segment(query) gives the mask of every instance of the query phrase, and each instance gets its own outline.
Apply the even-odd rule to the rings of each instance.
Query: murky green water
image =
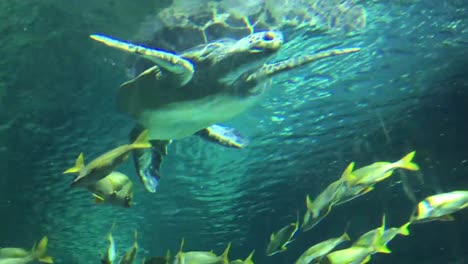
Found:
[[[106,247],[106,235],[115,220],[114,236],[120,255],[133,244],[133,230],[139,230],[139,264],[143,256],[164,255],[167,249],[176,255],[181,239],[185,238],[185,250],[214,250],[219,255],[232,240],[230,259],[244,258],[255,248],[254,263],[293,263],[302,252],[313,244],[341,234],[347,226],[352,239],[380,225],[382,213],[386,213],[388,226],[399,226],[406,223],[416,203],[432,194],[468,189],[467,92],[467,1],[343,1],[350,6],[362,6],[366,11],[366,27],[346,33],[338,20],[344,7],[331,1],[317,9],[315,25],[298,27],[273,21],[284,33],[286,42],[279,52],[270,58],[271,62],[331,47],[362,47],[359,53],[325,60],[276,76],[259,104],[224,124],[237,128],[251,143],[242,150],[221,147],[196,137],[189,137],[172,143],[161,170],[163,175],[157,193],[146,192],[136,175],[131,159],[117,169],[133,179],[135,205],[129,209],[94,204],[92,196],[85,190],[69,188],[73,176],[62,174],[83,150],[88,160],[127,141],[134,122],[115,109],[115,95],[120,84],[130,79],[135,58],[92,41],[88,34],[100,33],[131,41],[148,44],[160,41],[152,39],[163,23],[157,15],[170,7],[171,1],[141,1],[137,3],[114,1],[4,1],[0,2],[0,33],[0,170],[0,247],[15,246],[29,248],[45,234],[49,237],[49,252],[57,263],[99,263],[100,254]],[[331,182],[338,179],[345,167],[353,160],[358,168],[377,161],[395,161],[412,150],[417,150],[415,160],[422,169],[418,172],[395,172],[391,178],[377,184],[373,192],[337,207],[318,225],[308,232],[299,231],[286,252],[267,258],[264,252],[271,233],[296,220],[297,209],[302,214],[306,211],[305,196],[315,197]],[[468,218],[467,210],[455,214],[453,222],[433,222],[411,226],[409,237],[398,237],[388,245],[393,254],[375,254],[370,263],[464,263],[468,254],[465,244],[468,232],[464,224]],[[249,5],[240,1],[218,1],[226,10],[251,13],[266,9],[274,16],[285,13],[299,16],[304,7],[325,2],[299,1],[254,1]],[[174,1],[180,6],[190,6],[184,12],[206,11],[209,6],[205,1]],[[238,38],[242,32],[229,36],[229,30],[207,34]],[[177,38],[184,44],[192,42],[182,35]]]

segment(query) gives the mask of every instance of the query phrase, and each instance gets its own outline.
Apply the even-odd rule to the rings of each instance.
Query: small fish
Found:
[[[266,252],[267,256],[271,256],[273,255],[284,251],[287,250],[286,245],[292,242],[293,241],[292,239],[298,230],[299,228],[299,217],[297,217],[296,223],[292,223],[282,228],[278,231],[276,233],[272,233],[270,237],[270,240],[267,246]]]
[[[106,203],[127,208],[131,207],[133,198],[133,184],[129,177],[117,171],[113,171],[108,175],[104,178],[91,185],[87,186],[87,189],[92,192],[95,199],[96,204]]]
[[[345,241],[349,241],[350,239],[346,232],[339,237],[329,239],[319,243],[313,246],[308,249],[296,260],[295,264],[307,264],[315,262],[318,263],[322,257],[326,255],[331,251],[337,246],[343,242]]]
[[[410,218],[410,222],[415,223],[427,222],[436,220],[445,221],[450,221],[454,219],[450,214],[466,208],[468,207],[468,190],[459,190],[435,195],[428,197],[419,203]]]
[[[229,264],[254,264],[254,262],[252,260],[253,255],[255,251],[254,249],[244,261],[243,261],[239,259],[229,262]]]
[[[134,236],[134,240],[135,240],[133,245],[121,258],[119,264],[133,264],[136,258],[138,251],[138,242],[137,244],[138,234],[136,230],[135,229]]]
[[[114,229],[115,225],[115,223],[114,223],[111,228],[111,230],[108,235],[107,238],[107,239],[109,243],[108,247],[104,255],[103,253],[101,259],[101,264],[112,264],[115,262],[116,256],[116,248],[114,240],[112,234],[112,230]]]
[[[30,263],[34,261],[45,263],[53,263],[52,257],[46,255],[48,241],[48,237],[43,237],[37,245],[35,244],[30,252],[24,249],[18,248],[2,248],[0,251],[0,264],[25,264]]]
[[[339,180],[332,183],[321,193],[317,196],[313,202],[311,200],[309,195],[306,196],[306,204],[307,210],[305,214],[303,219],[303,223],[301,228],[304,232],[310,230],[329,214],[335,202],[335,198],[338,190],[343,182]]]
[[[105,153],[98,157],[88,164],[84,166],[84,160],[83,153],[80,154],[75,163],[75,166],[65,171],[64,174],[75,173],[79,173],[71,185],[71,187],[86,187],[102,179],[108,175],[120,164],[127,159],[131,151],[135,149],[148,148],[152,146],[148,141],[147,137],[148,135],[148,130],[144,130],[132,144],[127,144],[116,148]]]
[[[312,202],[308,194],[306,197],[306,202],[307,210],[304,216],[303,223],[301,228],[304,232],[309,230],[319,223],[323,219],[329,214],[334,204],[338,201],[337,196],[342,188],[343,184],[342,180],[347,174],[351,173],[355,163],[350,163],[345,170],[342,175],[340,179],[332,183],[321,193],[317,196],[313,202]]]
[[[411,162],[415,155],[415,151],[413,151],[408,154],[398,161],[392,163],[390,162],[377,162],[367,166],[358,169],[347,175],[344,179],[348,187],[357,185],[370,186],[387,178],[391,176],[394,170],[398,168],[410,170],[415,171],[419,170],[419,166],[415,163]]]
[[[385,253],[387,254],[391,252],[386,246],[382,239],[384,232],[385,227],[381,226],[375,234],[370,246],[368,247],[352,246],[352,247],[332,252],[326,255],[321,262],[325,264],[362,264],[366,263],[370,261],[372,255],[376,253]]]
[[[409,222],[398,228],[394,227],[394,228],[385,229],[385,214],[382,219],[382,224],[383,225],[378,228],[371,230],[364,234],[359,237],[358,240],[354,242],[352,246],[366,247],[370,247],[372,244],[375,238],[381,230],[383,230],[383,234],[381,237],[381,242],[386,245],[397,235],[399,234],[404,236],[408,236],[409,232],[408,228],[411,223]]]
[[[184,252],[182,251],[184,243],[184,238],[181,243],[180,249],[178,253],[175,257],[174,264],[229,264],[228,255],[230,249],[231,243],[229,243],[222,255],[218,256],[212,252],[202,251],[194,251]]]

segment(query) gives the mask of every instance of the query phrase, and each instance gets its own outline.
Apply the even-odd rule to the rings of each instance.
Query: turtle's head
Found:
[[[238,41],[236,45],[239,49],[244,50],[250,53],[268,52],[268,51],[272,52],[278,50],[283,44],[284,39],[282,33],[278,31],[264,31],[260,32],[254,33],[245,37]]]

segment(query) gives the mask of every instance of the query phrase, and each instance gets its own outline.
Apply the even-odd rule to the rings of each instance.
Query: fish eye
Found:
[[[263,36],[263,40],[266,41],[270,41],[274,39],[275,38],[273,33],[269,32],[267,33]]]
[[[131,198],[128,194],[127,196],[125,196],[124,206],[127,208],[130,208],[131,206]]]

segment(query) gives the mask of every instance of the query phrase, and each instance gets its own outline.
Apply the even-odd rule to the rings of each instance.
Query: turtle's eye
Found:
[[[266,33],[263,37],[263,40],[266,41],[270,41],[274,39],[274,34],[270,32]]]

